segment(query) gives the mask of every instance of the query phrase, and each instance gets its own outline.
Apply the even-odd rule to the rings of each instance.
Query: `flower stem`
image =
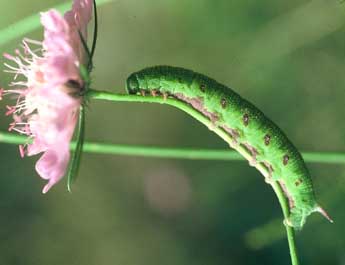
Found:
[[[115,101],[135,102],[158,103],[173,106],[187,113],[197,120],[202,123],[219,136],[242,155],[246,160],[251,161],[252,156],[247,149],[240,145],[233,145],[233,137],[227,133],[222,129],[214,125],[209,119],[186,103],[172,98],[165,98],[149,96],[123,95],[106,92],[90,90],[87,95],[91,98]],[[290,252],[291,261],[292,265],[299,265],[295,237],[293,228],[285,224]],[[281,206],[285,221],[289,216],[289,205],[281,187],[275,180],[271,184]],[[255,166],[266,179],[270,179],[270,174],[267,168],[261,163],[256,163]]]
[[[291,264],[294,265],[299,265],[298,253],[297,250],[295,234],[294,228],[288,225],[284,223],[286,230],[289,248],[291,260]],[[283,193],[283,192],[279,185],[275,182],[272,186],[278,198],[281,207],[283,212],[284,217],[285,221],[289,216],[290,211],[289,209],[289,205],[287,200]]]
[[[135,155],[157,157],[171,158],[213,160],[243,160],[243,158],[236,152],[229,150],[205,149],[174,148],[150,147],[139,146],[135,147],[127,146],[112,145],[112,154]],[[148,96],[142,96],[122,94],[116,94],[103,91],[96,91],[90,89],[87,95],[90,98],[107,100],[112,101],[125,102],[152,103],[167,104],[178,108],[192,115],[197,115],[197,120],[202,119],[210,129],[214,127],[209,120],[196,111],[190,108],[189,106],[182,102],[169,98],[165,100],[163,98]],[[335,152],[302,152],[304,160],[308,162],[338,164],[345,164],[345,153]],[[118,152],[116,149],[119,147]]]
[[[93,142],[84,142],[83,152],[89,153],[134,156],[151,157],[160,158],[179,159],[200,160],[212,160],[235,161],[242,161],[245,159],[235,151],[224,149],[212,149],[190,148],[174,148],[147,146],[127,145]],[[318,152],[317,153],[307,152],[302,152],[305,161],[312,163],[320,163],[341,164],[345,164],[345,153],[340,153]],[[17,144],[25,144],[27,137],[5,132],[0,132],[0,143]],[[75,150],[76,146],[76,142],[72,142],[71,146],[71,150]]]
[[[193,159],[218,160],[242,160],[243,158],[236,152],[228,150],[203,149],[171,148],[137,146],[115,145],[111,144],[93,143],[84,143],[84,151],[93,153],[131,155],[151,157],[170,158]],[[185,103],[171,98],[164,99],[159,97],[116,94],[102,91],[89,90],[86,96],[90,98],[104,100],[124,102],[139,102],[167,104],[178,108],[189,114],[213,131],[232,146],[232,138],[225,132],[221,129],[214,126],[208,119]],[[319,153],[304,153],[303,155],[306,161],[312,162],[337,163],[345,163],[345,153]],[[292,265],[299,265],[296,246],[294,230],[292,227],[286,226],[286,230],[289,246]],[[289,206],[283,192],[277,183],[273,181],[272,186],[277,196],[283,212],[284,218],[288,218],[289,214]],[[15,144],[20,144],[26,142],[26,137],[0,132],[0,142]],[[250,160],[251,156],[246,149],[240,147],[236,147],[237,150],[245,159]],[[269,176],[266,168],[262,164],[258,163],[256,167],[265,177]],[[76,144],[72,142],[71,149],[75,151]]]

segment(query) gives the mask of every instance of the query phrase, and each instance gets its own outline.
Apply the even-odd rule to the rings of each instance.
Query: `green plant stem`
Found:
[[[85,152],[109,154],[136,155],[141,156],[167,158],[199,159],[218,160],[238,160],[243,159],[239,154],[232,151],[224,150],[203,150],[168,148],[135,146],[117,145],[97,143],[85,143],[84,148]],[[211,121],[185,103],[171,98],[165,98],[148,96],[124,95],[101,91],[89,90],[86,96],[91,99],[96,99],[123,102],[155,103],[171,105],[178,108],[187,113],[205,125],[213,131],[239,152],[244,158],[250,161],[252,157],[250,153],[244,148],[240,146],[233,146],[233,138],[220,128],[213,125]],[[303,153],[306,160],[312,162],[341,163],[345,163],[345,154],[339,153]],[[289,246],[292,265],[299,265],[295,240],[294,228],[286,226],[287,235]],[[289,208],[288,203],[280,186],[275,181],[271,184],[277,196],[283,212],[284,218],[288,218],[289,214]],[[24,143],[26,138],[23,136],[14,135],[7,133],[0,133],[0,142],[16,144]],[[269,173],[263,164],[258,163],[254,166],[267,178],[269,178]],[[71,143],[71,149],[75,150],[77,144]]]
[[[285,230],[286,228],[286,230],[289,248],[291,260],[292,265],[299,265],[298,253],[297,250],[295,234],[294,228],[287,225],[284,220]],[[272,186],[277,196],[283,212],[284,217],[285,221],[289,216],[290,211],[288,202],[280,186],[276,181]]]
[[[218,149],[184,148],[174,148],[147,146],[127,145],[93,142],[84,142],[83,152],[89,153],[118,155],[151,157],[160,158],[179,159],[202,160],[213,160],[236,161],[244,161],[243,157],[235,151],[224,149]],[[341,164],[345,164],[345,153],[337,153],[321,152],[315,153],[307,152],[303,152],[303,156],[306,161],[310,163],[320,163]],[[21,144],[26,143],[27,137],[15,134],[14,133],[0,132],[0,143],[15,144]],[[71,145],[71,150],[75,150],[75,144],[73,141]]]
[[[108,92],[90,90],[87,96],[94,99],[99,99],[113,101],[156,103],[169,105],[177,108],[187,113],[198,121],[202,123],[219,136],[233,148],[237,150],[246,160],[251,161],[252,157],[248,150],[241,145],[234,145],[234,139],[224,130],[216,126],[206,117],[186,103],[180,101],[173,98],[165,98],[149,96],[125,95],[116,94]],[[292,265],[299,265],[294,229],[291,227],[285,224],[286,229]],[[284,195],[283,191],[280,186],[276,181],[270,181],[270,184],[277,196],[282,209],[285,221],[289,216],[289,207],[288,202]],[[256,163],[255,166],[267,180],[270,180],[271,176],[264,164],[260,163]]]
[[[9,25],[2,29],[0,29],[0,46],[1,46],[11,41],[32,31],[39,28],[41,24],[40,23],[40,15],[38,11],[37,13],[24,18],[14,23]],[[61,12],[64,12],[70,9],[72,4],[71,1],[51,7]],[[114,1],[115,0],[97,0],[97,6],[107,3]]]

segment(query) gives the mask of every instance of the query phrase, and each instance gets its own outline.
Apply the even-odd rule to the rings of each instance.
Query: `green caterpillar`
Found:
[[[289,202],[290,214],[289,218],[285,220],[285,223],[297,229],[301,229],[309,215],[314,212],[320,213],[332,222],[331,218],[316,202],[311,178],[302,156],[278,126],[269,119],[256,107],[229,88],[208,77],[190,70],[177,67],[165,66],[157,66],[144,69],[129,76],[127,80],[126,89],[129,94],[139,94],[143,96],[149,94],[156,96],[172,97],[188,104],[208,118],[214,126],[221,128],[232,138],[231,147],[237,150],[244,148],[251,154],[250,163],[253,167],[259,163],[267,168],[269,176],[265,179],[267,183],[278,182]]]

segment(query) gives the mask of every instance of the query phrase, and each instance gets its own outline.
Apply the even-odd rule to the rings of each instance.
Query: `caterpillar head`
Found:
[[[126,90],[128,94],[137,94],[139,91],[139,83],[135,74],[131,74],[127,79],[126,84]]]

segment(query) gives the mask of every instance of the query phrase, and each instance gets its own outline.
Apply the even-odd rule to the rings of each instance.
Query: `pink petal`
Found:
[[[23,158],[25,156],[25,152],[24,147],[23,145],[19,145],[19,149],[21,158]]]
[[[68,149],[63,148],[62,149],[60,145],[56,150],[47,150],[41,157],[36,164],[36,170],[43,179],[49,180],[42,192],[45,193],[64,176],[65,172],[67,168],[70,155]]]

